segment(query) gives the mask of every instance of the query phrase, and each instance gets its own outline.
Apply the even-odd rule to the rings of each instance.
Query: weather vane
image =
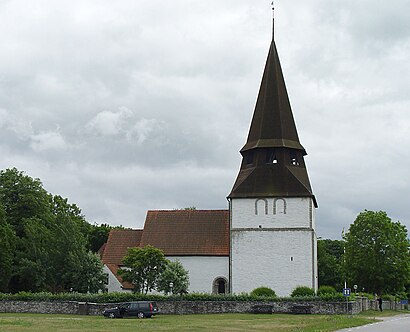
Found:
[[[271,2],[272,12],[272,39],[274,39],[274,1]]]

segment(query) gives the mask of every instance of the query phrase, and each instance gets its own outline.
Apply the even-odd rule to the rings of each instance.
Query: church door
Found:
[[[221,279],[219,279],[218,284],[218,294],[225,294],[225,290],[226,286],[225,280]]]

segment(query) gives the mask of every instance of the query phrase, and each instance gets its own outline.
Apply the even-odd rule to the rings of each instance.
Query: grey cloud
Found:
[[[137,227],[142,226],[147,209],[176,208],[195,205],[199,208],[227,208],[226,199],[238,171],[241,158],[239,151],[245,142],[271,37],[271,4],[245,0],[227,0],[123,1],[116,3],[107,0],[58,2],[44,0],[29,2],[16,0],[0,3],[0,151],[0,169],[15,166],[32,176],[41,178],[47,190],[68,197],[82,208],[88,220]],[[276,3],[275,37],[301,141],[309,154],[306,160],[313,188],[319,202],[317,225],[319,236],[338,238],[343,227],[347,227],[362,209],[381,209],[410,226],[406,205],[409,156],[407,152],[409,123],[409,26],[406,16],[409,0],[398,0],[393,4],[370,1],[307,0]]]
[[[31,136],[31,141],[30,145],[33,150],[37,152],[40,152],[48,150],[64,150],[68,147],[64,139],[59,132],[39,132],[41,133]]]

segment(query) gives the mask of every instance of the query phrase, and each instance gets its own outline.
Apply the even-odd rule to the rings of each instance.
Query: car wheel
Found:
[[[141,319],[145,317],[144,313],[142,312],[138,312],[137,314],[137,318]]]
[[[115,318],[115,314],[112,312],[110,313],[109,313],[108,317],[111,318]]]

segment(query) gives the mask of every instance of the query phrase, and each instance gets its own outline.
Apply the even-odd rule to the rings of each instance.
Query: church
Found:
[[[107,241],[100,252],[105,271],[108,275],[107,291],[132,291],[132,285],[123,281],[117,273],[128,248],[151,245],[162,250],[168,259],[180,261],[189,273],[190,286],[188,291],[219,294],[249,292],[258,287],[265,286],[274,290],[278,296],[288,296],[296,286],[307,286],[317,291],[317,239],[315,229],[315,210],[318,206],[312,191],[304,159],[306,152],[299,140],[273,34],[246,143],[240,151],[242,162],[235,182],[228,196],[228,208],[224,210],[164,210],[148,211],[143,229],[130,229],[112,230]]]

